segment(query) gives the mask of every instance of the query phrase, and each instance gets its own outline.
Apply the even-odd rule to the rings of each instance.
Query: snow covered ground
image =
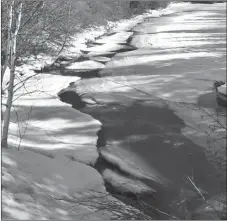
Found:
[[[99,121],[95,120],[90,116],[82,113],[72,108],[68,105],[60,101],[57,94],[60,90],[67,87],[72,82],[74,82],[81,78],[74,76],[66,76],[46,74],[36,74],[33,70],[38,69],[47,64],[51,64],[55,58],[51,58],[45,55],[38,55],[40,56],[27,58],[27,64],[21,66],[16,69],[17,73],[15,81],[15,92],[11,118],[8,142],[9,144],[9,149],[2,149],[2,183],[3,187],[2,194],[2,218],[17,219],[74,219],[89,217],[90,212],[96,212],[90,215],[91,219],[121,216],[121,212],[117,212],[114,208],[123,207],[125,208],[124,214],[131,213],[131,208],[124,205],[108,195],[105,189],[102,177],[96,170],[89,166],[94,164],[98,156],[96,147],[97,133],[101,125]],[[109,23],[108,27],[98,27],[86,30],[81,34],[75,36],[71,47],[63,51],[62,55],[68,57],[80,56],[80,49],[86,49],[86,41],[91,40],[103,34],[108,30],[112,32],[128,30],[144,19],[149,13],[143,15],[137,16],[129,20],[124,20],[113,23]],[[88,69],[98,68],[105,66],[97,62],[84,62],[80,68],[86,67]],[[9,73],[7,73],[4,81],[3,88],[7,88]],[[96,197],[102,198],[95,202],[88,202],[96,199]],[[119,41],[122,35],[119,35],[115,41]],[[100,204],[106,204],[102,209]],[[68,68],[75,69],[74,65]]]

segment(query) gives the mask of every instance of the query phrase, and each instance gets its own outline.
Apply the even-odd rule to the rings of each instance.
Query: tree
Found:
[[[10,116],[13,98],[14,81],[15,77],[15,68],[16,54],[17,38],[19,29],[21,24],[22,10],[23,3],[20,0],[18,7],[15,6],[15,4],[14,0],[9,3],[8,16],[9,16],[8,31],[7,51],[6,56],[5,63],[2,69],[2,77],[1,81],[3,81],[3,78],[7,67],[9,67],[10,71],[10,77],[8,89],[8,94],[7,98],[6,109],[4,115],[4,119],[1,143],[2,147],[7,147],[7,143],[9,126]]]
[[[5,43],[5,45],[2,45],[2,50],[3,54],[2,59],[3,63],[1,69],[1,79],[2,99],[3,97],[3,93],[6,101],[6,104],[1,103],[2,130],[2,136],[1,143],[2,147],[7,147],[8,133],[9,129],[10,117],[11,109],[14,98],[14,94],[20,87],[24,85],[25,81],[31,78],[33,76],[29,76],[18,83],[14,84],[15,78],[17,74],[16,69],[16,65],[18,65],[19,59],[23,58],[27,55],[35,54],[33,50],[37,47],[43,47],[43,38],[41,41],[39,37],[45,33],[41,32],[46,29],[47,31],[51,31],[53,33],[61,33],[62,35],[61,37],[63,42],[61,47],[61,51],[64,46],[68,36],[68,32],[67,30],[68,26],[64,25],[61,26],[65,28],[64,33],[62,30],[53,32],[49,26],[51,21],[43,22],[45,18],[50,15],[43,10],[44,5],[43,1],[28,2],[22,3],[22,1],[11,0],[7,5],[5,0],[3,6],[8,15],[3,16],[3,21],[8,25],[2,28],[2,39]],[[67,9],[68,9],[65,14],[67,14],[67,24],[69,24],[69,20],[71,8],[71,3],[66,3]],[[4,82],[4,77],[9,74],[9,78],[8,82]],[[40,15],[41,12],[43,15],[41,19],[37,19],[37,15]],[[58,1],[57,7],[53,9],[59,8],[60,5]],[[35,34],[35,32],[42,33],[39,35]],[[3,107],[5,107],[5,111],[3,113]],[[55,40],[54,36],[51,40]],[[3,82],[7,84],[3,86]],[[7,69],[10,69],[8,74]],[[23,10],[23,17],[22,14],[22,8]],[[64,19],[64,24],[66,22]],[[33,25],[33,28],[30,26]]]

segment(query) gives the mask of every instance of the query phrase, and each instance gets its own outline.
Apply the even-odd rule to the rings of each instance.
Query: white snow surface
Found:
[[[96,40],[97,43],[102,43],[102,44],[107,42],[122,43],[126,43],[127,39],[134,33],[132,32],[119,32],[113,35],[108,36],[104,36],[99,39]]]
[[[222,94],[226,95],[227,92],[226,91],[227,87],[226,89],[226,84],[223,85],[217,88],[218,92]]]
[[[65,69],[68,69],[72,70],[74,69],[79,70],[83,69],[82,70],[99,69],[103,68],[106,66],[96,61],[88,60],[89,61],[77,62],[72,64]]]

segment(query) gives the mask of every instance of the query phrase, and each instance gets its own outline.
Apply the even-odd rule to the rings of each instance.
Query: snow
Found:
[[[226,93],[226,84],[225,84],[223,85],[222,85],[219,87],[217,89],[219,93],[226,95],[227,91]]]
[[[128,31],[134,27],[135,25],[144,20],[144,18],[145,18],[149,15],[151,14],[149,13],[145,13],[141,15],[138,15],[134,17],[129,20],[125,19],[120,21],[114,26],[110,29],[110,32],[120,32],[124,31],[122,32]],[[111,22],[108,24],[112,24]]]
[[[85,70],[100,69],[104,68],[106,66],[96,61],[88,60],[90,61],[77,62],[72,64],[65,69],[67,69],[74,70],[72,69],[77,70],[81,70],[79,69]]]
[[[57,94],[61,89],[67,87],[70,82],[78,81],[79,77],[69,77],[46,74],[42,74],[35,78],[30,78],[20,90],[15,93],[14,110],[17,112],[12,112],[12,116],[10,125],[9,144],[15,146],[19,146],[29,148],[37,148],[43,150],[56,152],[59,149],[72,150],[76,151],[83,147],[84,151],[91,159],[89,163],[95,162],[97,157],[96,142],[96,133],[99,129],[101,124],[92,118],[73,109],[68,105],[60,101]],[[20,132],[23,137],[21,141],[18,137],[18,132]],[[26,76],[34,74],[30,69]],[[84,145],[88,148],[84,150]],[[19,119],[19,126],[18,123],[18,117]]]
[[[95,61],[102,62],[107,62],[111,60],[111,58],[105,57],[99,56],[101,57],[96,56],[98,57],[91,57],[90,59]]]
[[[93,165],[98,157],[98,153],[96,148],[97,132],[101,126],[100,122],[88,115],[75,110],[71,106],[60,101],[57,94],[60,90],[67,87],[71,82],[79,81],[80,77],[53,75],[45,73],[41,74],[36,74],[33,70],[42,68],[44,65],[51,64],[56,58],[41,54],[39,55],[26,58],[27,64],[16,68],[15,93],[10,125],[8,143],[10,148],[2,150],[2,169],[3,173],[2,182],[2,212],[3,218],[16,219],[76,219],[81,218],[86,214],[92,213],[86,217],[110,219],[113,215],[110,208],[106,213],[101,210],[92,214],[97,208],[98,204],[89,205],[82,203],[103,194],[107,195],[103,199],[108,208],[108,202],[115,204],[119,204],[122,208],[133,210],[110,196],[106,192],[101,175],[89,165]],[[130,20],[124,20],[114,23],[109,23],[107,27],[92,27],[77,35],[72,40],[71,45],[61,53],[61,56],[72,57],[78,57],[81,53],[80,49],[87,49],[86,40],[93,40],[107,31],[113,32],[119,30],[123,33],[143,19],[146,15],[137,16]],[[105,66],[97,61],[86,61],[70,65],[68,69],[101,68]],[[9,71],[7,69],[2,88],[6,89],[9,78]],[[115,36],[114,41],[119,42],[121,37],[126,34],[120,34]],[[82,200],[81,205],[66,201],[69,199],[75,201]],[[116,49],[116,44],[111,45],[111,47]],[[52,197],[66,200],[57,200]],[[103,200],[99,198],[99,203]],[[3,100],[5,103],[5,96]]]
[[[145,184],[132,178],[126,178],[126,177],[115,172],[109,169],[105,169],[102,174],[104,179],[106,182],[111,183],[112,187],[116,189],[122,193],[132,193],[136,195],[137,194],[148,193],[146,194],[157,192]]]
[[[89,167],[79,163],[75,162],[68,162],[68,158],[63,158],[57,157],[51,160],[47,158],[47,157],[31,151],[21,150],[10,150],[7,154],[3,152],[3,157],[2,161],[3,165],[7,165],[7,172],[14,176],[17,176],[25,174],[31,174],[23,179],[36,185],[43,185],[46,192],[50,191],[49,194],[53,193],[55,197],[63,197],[64,193],[68,196],[76,196],[77,193],[81,193],[82,191],[87,189],[94,190],[102,192],[105,191],[102,180],[99,176],[93,176],[95,170]],[[17,163],[12,166],[7,163],[7,158],[8,158]],[[14,187],[14,190],[19,192],[21,190]],[[31,162],[36,162],[32,165]],[[78,177],[74,176],[76,173]],[[7,182],[4,178],[2,180]],[[82,179],[78,179],[79,176]],[[16,170],[18,167],[19,171]],[[3,181],[3,186],[5,184]]]
[[[98,156],[96,148],[96,133],[100,127],[100,123],[89,116],[81,113],[73,109],[68,105],[60,101],[57,94],[61,89],[68,86],[70,82],[79,80],[79,77],[68,77],[45,74],[27,80],[23,87],[18,90],[15,95],[15,101],[13,107],[14,110],[11,115],[11,119],[8,144],[11,148],[8,150],[3,150],[3,168],[6,167],[6,172],[3,181],[3,185],[7,187],[3,192],[3,196],[11,196],[13,202],[18,200],[24,202],[18,206],[15,206],[11,203],[3,199],[3,211],[11,217],[15,219],[34,219],[46,217],[53,215],[56,205],[52,207],[47,193],[60,197],[65,195],[79,199],[76,195],[89,189],[95,189],[95,191],[105,191],[102,178],[96,170],[86,165],[94,163]],[[26,186],[32,186],[32,200],[31,205],[27,205],[25,198],[31,194],[26,192]],[[35,73],[25,68],[21,68],[24,74],[27,70],[26,77]],[[78,207],[81,213],[88,213],[89,209],[83,209]],[[54,218],[64,217],[64,219],[69,216],[56,214]],[[78,217],[77,212],[71,212],[70,217]],[[35,206],[40,204],[40,209]],[[23,192],[24,196],[18,195]],[[54,203],[64,209],[61,205]],[[19,152],[15,149],[19,147]],[[40,199],[35,199],[38,195]],[[41,193],[46,196],[40,196]],[[19,136],[22,136],[22,141]]]
[[[128,46],[120,45],[115,43],[109,42],[108,43],[98,46],[96,46],[82,50],[85,52],[89,52],[88,55],[88,56],[92,56],[93,55],[92,52],[108,52],[115,51],[126,48],[130,48]]]
[[[71,162],[66,158],[59,158],[51,159],[47,157],[31,151],[23,150],[10,149],[2,151],[2,161],[3,169],[2,184],[3,190],[2,194],[3,198],[2,205],[2,211],[7,216],[16,219],[34,219],[47,218],[51,215],[57,218],[65,219],[71,217],[71,219],[78,217],[85,212],[90,211],[87,209],[78,207],[69,212],[72,205],[58,202],[53,200],[53,197],[58,198],[68,198],[76,200],[83,199],[89,190],[90,194],[98,192],[105,193],[105,189],[101,178],[98,174],[94,176],[97,172],[93,169],[77,162]],[[65,211],[65,214],[56,210],[59,206],[62,211]]]
[[[134,33],[132,32],[119,32],[113,35],[108,36],[104,36],[99,39],[98,38],[95,42],[104,44],[105,43],[109,42],[120,43],[126,43],[127,39]]]
[[[133,39],[132,44],[133,46],[141,48],[142,47],[147,48],[147,44],[149,48],[154,47],[166,49],[170,49],[174,50],[177,47],[182,47],[180,48],[186,47],[190,47],[195,46],[200,47],[198,46],[213,45],[223,44],[226,42],[223,40],[225,33],[221,34],[223,37],[220,37],[220,34],[216,37],[217,33],[213,33],[209,35],[205,36],[201,33],[186,34],[182,33],[166,34],[168,33],[159,33],[155,35],[150,35],[138,36]]]
[[[107,63],[106,68],[121,67],[132,65],[139,65],[149,63],[151,63],[147,65],[157,64],[162,62],[163,61],[170,61],[178,59],[190,59],[204,57],[221,57],[222,55],[221,53],[215,52],[192,52],[188,53],[178,53],[172,54],[148,55],[141,55],[142,53],[140,55],[136,56],[132,56],[129,58],[128,56],[128,59],[122,59],[111,61]]]
[[[151,10],[150,12],[144,13],[141,15],[134,16],[133,18],[129,19],[123,19],[115,22],[109,21],[107,22],[107,26],[96,26],[89,28],[88,28],[81,33],[79,33],[73,37],[71,43],[71,47],[67,48],[61,53],[62,55],[73,56],[80,54],[81,54],[80,50],[86,50],[87,48],[86,42],[89,41],[96,41],[97,37],[102,35],[107,32],[108,34],[117,32],[120,34],[117,34],[113,37],[104,37],[100,38],[105,42],[108,38],[108,43],[113,40],[113,41],[117,43],[121,42],[121,37],[125,38],[130,34],[129,30],[135,26],[137,24],[142,21],[152,13]]]
[[[92,60],[93,57],[100,56],[112,56],[116,54],[116,52],[113,52],[109,51],[111,52],[107,51],[91,51],[93,52],[89,52],[88,55],[89,56],[90,56]],[[88,53],[88,50],[87,51]]]
[[[120,149],[119,152],[120,152],[122,156],[119,156],[118,152],[116,147],[114,147],[115,151],[112,150],[111,152],[105,151],[107,150],[102,150],[101,153],[102,157],[107,161],[118,168],[122,171],[127,173],[130,177],[140,179],[145,179],[154,181],[160,184],[161,185],[167,186],[171,182],[169,181],[163,177],[156,171],[155,170],[147,172],[143,170],[139,169],[142,163],[138,161],[138,157],[133,157],[133,153],[123,153]],[[110,174],[110,171],[106,173]],[[123,151],[127,152],[126,150]],[[105,177],[104,173],[103,176]],[[133,192],[133,190],[130,191]]]

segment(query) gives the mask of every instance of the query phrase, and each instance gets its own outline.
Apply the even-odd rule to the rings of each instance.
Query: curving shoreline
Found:
[[[181,132],[186,126],[183,118],[179,119],[179,108],[170,107],[171,109],[164,107],[161,99],[154,95],[148,98],[147,95],[142,96],[138,91],[129,90],[129,93],[119,90],[120,86],[108,80],[116,73],[121,80],[121,69],[112,70],[108,64],[109,69],[100,71],[100,78],[83,81],[83,86],[80,81],[69,87],[67,91],[78,95],[79,99],[85,103],[85,105],[77,108],[81,111],[90,115],[102,123],[102,130],[98,132],[98,137],[97,146],[99,153],[99,157],[95,165],[96,169],[102,174],[106,184],[106,188],[113,194],[120,199],[128,203],[133,203],[132,197],[137,194],[131,193],[121,189],[119,183],[110,182],[114,177],[120,180],[124,179],[131,183],[126,179],[129,174],[121,161],[121,154],[124,154],[124,160],[132,154],[140,156],[149,166],[144,169],[154,175],[151,179],[157,179],[156,181],[148,184],[152,188],[158,188],[160,203],[158,207],[163,208],[169,212],[177,213],[173,207],[169,208],[167,201],[180,200],[182,190],[190,195],[190,188],[184,178],[190,177],[192,173],[198,185],[210,194],[208,198],[217,193],[220,186],[219,181],[212,180],[218,173],[208,161],[203,148],[185,137]],[[172,179],[175,186],[175,193],[172,189],[166,192],[165,189],[155,184],[159,178],[164,184],[166,180],[160,177],[160,170],[163,176]],[[198,202],[195,201],[193,206],[190,208],[192,213],[196,208]],[[112,158],[106,159],[107,155],[102,155],[103,151],[107,151]],[[151,153],[158,155],[154,158],[149,152],[152,145],[155,145]],[[127,162],[131,168],[138,169],[132,162]],[[93,91],[87,87],[92,84],[97,85]],[[100,81],[105,84],[103,92],[99,85],[101,85]],[[159,159],[166,163],[164,167],[157,160]],[[127,41],[129,45],[133,37],[131,36]],[[120,50],[114,58],[116,63]],[[102,131],[108,134],[105,139]],[[140,147],[145,146],[143,152],[138,146]],[[131,53],[124,52],[122,55],[126,55]],[[165,137],[166,143],[161,143]],[[143,163],[138,158],[136,162]],[[149,169],[156,167],[157,171]],[[135,128],[140,126],[140,131]],[[115,151],[120,150],[120,155]],[[117,185],[120,190],[115,190]],[[138,119],[138,113],[142,114]],[[146,180],[141,181],[146,184]],[[152,204],[149,199],[145,199]],[[133,97],[134,102],[129,96]],[[176,148],[180,147],[180,149],[171,149]],[[155,195],[151,192],[151,196]],[[116,158],[110,155],[113,154]],[[210,178],[208,174],[211,174]],[[180,216],[185,214],[179,214]]]
[[[155,217],[159,219],[165,218],[169,216],[158,213],[154,210],[148,211],[142,207],[138,197],[142,200],[149,201],[152,205],[155,201],[156,207],[160,208],[164,205],[157,205],[157,198],[155,195],[157,190],[163,194],[167,194],[166,189],[162,187],[157,183],[153,181],[149,178],[139,178],[125,171],[120,167],[116,163],[115,165],[105,157],[103,155],[101,149],[105,149],[106,144],[105,136],[102,127],[97,133],[97,148],[99,155],[97,159],[95,165],[89,165],[93,167],[101,174],[106,168],[110,168],[114,171],[121,176],[128,177],[133,183],[134,181],[137,186],[136,182],[143,182],[142,186],[143,185],[147,185],[148,189],[143,192],[136,194],[130,190],[127,190],[127,188],[122,192],[121,188],[118,190],[107,181],[103,180],[107,191],[115,197],[121,201],[131,206],[135,207],[139,209],[143,212],[151,217]],[[103,121],[95,116],[89,111],[84,110],[87,106],[92,105],[84,99],[82,95],[77,91],[75,85],[80,84],[80,80],[75,83],[71,83],[68,88],[62,89],[58,94],[61,101],[71,104],[73,108],[74,108],[84,113],[88,114],[101,123]],[[130,44],[133,37],[133,32],[125,39],[125,43],[120,43],[121,47],[126,48],[114,51],[113,56],[117,53],[128,52],[126,51],[136,50],[136,48],[131,49]],[[82,79],[87,76],[81,75]],[[93,78],[96,76],[91,76],[89,77]],[[101,35],[97,40],[102,37]],[[129,29],[128,32],[132,32]],[[101,70],[97,70],[97,73]]]

